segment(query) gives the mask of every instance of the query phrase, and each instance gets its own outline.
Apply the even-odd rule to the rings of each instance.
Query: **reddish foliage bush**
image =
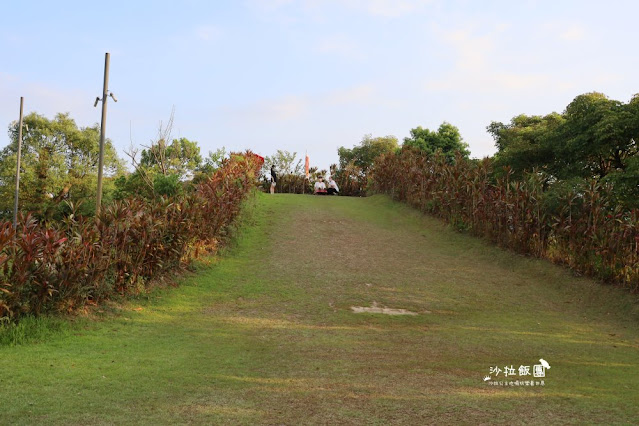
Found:
[[[361,167],[359,167],[351,161],[342,168],[336,170],[334,178],[340,190],[340,195],[353,196],[366,196],[367,179],[366,175]]]
[[[459,157],[452,163],[441,157],[429,155],[407,148],[398,153],[385,154],[377,159],[371,175],[372,189],[388,194],[421,210],[443,218],[457,228],[488,239],[504,247],[569,265],[574,270],[610,281],[618,282],[634,290],[639,290],[639,210],[625,211],[615,203],[608,187],[593,181],[588,186],[571,188],[552,201],[539,174],[530,172],[522,181],[511,181],[511,173],[507,172],[503,178],[494,179],[490,159],[475,162]]]
[[[210,179],[199,184],[196,191],[170,199],[147,200],[134,198],[116,202],[104,208],[96,219],[70,216],[63,221],[52,226],[40,224],[30,214],[20,220],[21,225],[15,230],[10,222],[0,223],[0,316],[15,319],[27,314],[34,315],[54,311],[70,311],[88,303],[96,303],[118,293],[125,294],[140,287],[159,274],[190,260],[203,248],[214,247],[236,217],[247,194],[255,184],[255,177],[260,166],[252,154],[232,155]]]

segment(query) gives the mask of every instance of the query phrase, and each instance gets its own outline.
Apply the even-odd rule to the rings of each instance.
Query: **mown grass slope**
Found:
[[[120,315],[100,321],[81,319],[30,344],[0,347],[0,424],[58,423],[62,424],[183,423],[297,424],[560,423],[635,423],[639,417],[639,314],[636,296],[581,278],[549,263],[505,252],[477,239],[453,232],[438,222],[384,197],[358,198],[262,194],[230,251],[183,281],[178,289],[164,290],[125,305]],[[539,364],[540,357],[551,363],[542,387],[491,385],[496,380],[530,380],[530,376],[503,378],[504,367]],[[352,313],[351,306],[402,308],[419,313],[416,317]],[[487,383],[482,380],[497,365],[503,372]]]

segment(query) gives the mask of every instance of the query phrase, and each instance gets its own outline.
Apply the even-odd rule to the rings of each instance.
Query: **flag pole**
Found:
[[[306,181],[310,180],[309,179],[309,159],[308,154],[306,149],[305,151],[305,178],[303,192],[305,195]]]

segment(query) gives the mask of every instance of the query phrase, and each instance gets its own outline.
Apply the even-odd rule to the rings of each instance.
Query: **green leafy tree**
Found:
[[[215,151],[210,151],[207,157],[203,161],[195,170],[194,175],[192,181],[193,185],[203,181],[216,172],[222,165],[224,160],[229,157],[225,147],[216,149]]]
[[[602,178],[602,182],[612,184],[614,190],[613,195],[619,203],[630,208],[635,208],[639,209],[639,156],[635,155],[625,161],[625,168],[621,170],[616,170],[611,172]]]
[[[496,158],[500,165],[508,165],[517,171],[530,170],[534,167],[542,168],[557,178],[601,178],[612,172],[624,171],[628,166],[628,161],[637,155],[637,145],[636,141],[639,137],[639,96],[635,96],[628,104],[609,99],[603,94],[594,92],[577,96],[566,108],[563,114],[553,113],[543,117],[521,115],[516,117],[507,125],[497,122],[492,123],[487,128],[494,138],[498,152]]]
[[[350,163],[360,168],[365,174],[372,165],[375,159],[381,154],[395,151],[399,147],[398,140],[395,136],[391,136],[377,137],[373,138],[371,134],[367,134],[363,138],[359,145],[349,148],[342,147],[338,148],[339,164],[340,169],[343,169]]]
[[[148,170],[154,170],[157,174],[168,175],[177,175],[180,180],[191,178],[193,174],[202,164],[202,158],[200,154],[200,149],[197,142],[188,140],[187,138],[181,138],[168,141],[164,139],[160,139],[149,147],[141,152],[141,158],[140,165]]]
[[[132,161],[135,171],[128,176],[119,178],[116,182],[117,191],[114,197],[120,199],[133,195],[137,195],[149,198],[157,196],[169,196],[181,193],[189,186],[187,182],[195,178],[202,180],[203,176],[197,176],[201,169],[203,162],[197,142],[185,138],[171,139],[169,130],[160,130],[160,137],[148,147],[142,150],[139,162],[137,160],[137,151],[133,150],[127,153]]]
[[[386,153],[393,152],[399,149],[398,139],[394,136],[390,135],[382,137],[374,137],[370,134],[366,134],[360,143],[352,148],[339,147],[338,151],[339,161],[339,168],[337,165],[331,166],[331,174],[337,183],[340,189],[340,194],[345,195],[356,196],[365,195],[367,180],[367,173],[379,156]]]
[[[302,160],[297,160],[297,153],[284,150],[277,150],[276,153],[271,156],[267,156],[266,155],[262,171],[263,176],[270,176],[270,168],[274,165],[278,175],[301,174],[302,170]]]
[[[612,172],[625,170],[629,159],[637,155],[637,141],[639,137],[639,116],[637,109],[639,99],[636,95],[628,104],[607,98],[604,94],[594,92],[577,96],[567,107],[564,113],[565,122],[558,130],[556,137],[556,145],[557,159],[565,174],[572,176],[593,177],[603,177]]]
[[[81,213],[90,214],[94,211],[97,182],[100,130],[97,124],[90,127],[79,128],[69,114],[57,114],[52,121],[36,113],[32,113],[24,117],[20,187],[20,207],[22,211],[31,211],[43,218],[53,217],[61,213],[65,205],[62,201],[70,201],[78,205],[82,200]],[[14,122],[9,127],[10,144],[0,152],[0,210],[5,217],[13,209],[13,196],[17,155],[18,124]],[[105,144],[105,166],[104,199],[109,200],[113,188],[113,178],[124,172],[124,165],[109,139]]]
[[[565,181],[576,182],[580,179],[596,179],[613,185],[615,195],[620,202],[628,206],[639,206],[639,153],[637,143],[639,139],[639,96],[635,95],[628,103],[612,100],[601,93],[593,92],[577,96],[566,108],[563,114],[552,113],[543,117],[521,115],[513,118],[509,124],[494,122],[488,126],[488,132],[492,134],[498,151],[495,157],[497,165],[511,167],[517,177],[525,172],[535,169],[547,173],[547,182]]]
[[[522,114],[513,118],[509,124],[505,124],[498,122],[492,122],[487,129],[493,137],[499,152],[495,156],[495,165],[497,170],[502,171],[503,167],[510,166],[519,176],[526,170],[530,171],[534,168],[539,168],[548,171],[554,160],[553,141],[553,135],[557,128],[565,122],[564,116],[556,113],[552,113],[545,116],[529,116]]]
[[[410,130],[410,137],[404,138],[404,146],[414,147],[431,154],[439,152],[445,156],[449,161],[453,161],[457,152],[467,159],[471,152],[468,149],[468,144],[464,142],[458,128],[450,123],[445,122],[441,124],[436,132],[419,126]]]

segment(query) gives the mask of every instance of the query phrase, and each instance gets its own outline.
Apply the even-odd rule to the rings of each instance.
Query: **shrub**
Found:
[[[131,197],[105,206],[94,220],[75,215],[75,207],[71,206],[72,213],[62,221],[50,224],[39,223],[30,215],[21,218],[20,225],[15,230],[10,222],[0,222],[0,318],[18,319],[23,316],[74,310],[89,303],[97,303],[116,294],[127,294],[162,273],[190,261],[204,248],[214,248],[238,213],[244,199],[254,185],[257,172],[260,166],[250,152],[243,155],[233,155],[207,180],[198,184],[195,191],[150,199]]]
[[[566,182],[545,188],[546,179],[538,172],[526,173],[522,180],[511,181],[512,173],[508,168],[499,178],[494,178],[492,161],[488,159],[476,162],[458,156],[453,163],[438,155],[429,155],[410,148],[405,148],[398,152],[386,154],[378,159],[373,169],[371,182],[373,189],[444,219],[456,227],[486,238],[500,245],[523,253],[546,258],[568,265],[577,271],[595,276],[605,280],[619,282],[633,290],[639,290],[639,209],[625,210],[615,200],[611,186],[594,181]]]

